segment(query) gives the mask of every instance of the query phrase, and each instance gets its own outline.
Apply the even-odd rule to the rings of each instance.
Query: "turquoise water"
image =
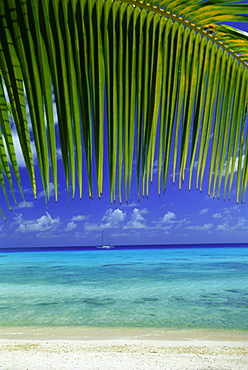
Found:
[[[66,326],[117,327],[187,329],[248,330],[248,248],[199,248],[169,249],[139,249],[72,251],[64,251],[5,253],[0,253],[0,326]]]

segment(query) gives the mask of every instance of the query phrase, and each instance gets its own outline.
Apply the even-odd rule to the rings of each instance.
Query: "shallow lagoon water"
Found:
[[[230,248],[207,248],[203,246],[196,248],[172,248],[128,249],[64,251],[36,251],[9,253],[0,253],[0,327],[36,327],[73,326],[111,328],[151,328],[174,329],[231,330],[248,330],[248,248],[234,247]]]

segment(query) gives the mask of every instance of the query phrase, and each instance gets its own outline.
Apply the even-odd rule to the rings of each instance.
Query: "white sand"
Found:
[[[248,340],[247,333],[216,333],[212,334],[200,332],[159,332],[159,338],[163,333],[164,339],[156,339],[156,331],[151,332],[152,339],[144,339],[148,334],[142,331],[135,331],[125,330],[118,334],[123,338],[118,340],[117,331],[100,331],[99,338],[87,340],[83,339],[44,339],[45,334],[36,330],[36,336],[32,333],[26,331],[18,332],[9,331],[5,330],[0,332],[0,370],[62,370],[83,369],[116,370],[114,369],[127,370],[139,369],[144,370],[154,370],[158,369],[173,370],[193,369],[198,370],[208,369],[223,370],[234,370],[239,369],[248,370]],[[58,336],[59,331],[51,332],[49,337]],[[104,333],[106,338],[112,334],[112,339],[103,339]],[[143,339],[132,339],[139,336]],[[28,335],[35,339],[27,339]],[[167,339],[172,336],[172,340]],[[85,331],[82,336],[86,335]]]

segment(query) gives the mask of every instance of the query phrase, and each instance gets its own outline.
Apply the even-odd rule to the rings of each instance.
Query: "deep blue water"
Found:
[[[248,330],[248,247],[244,245],[199,245],[197,246],[158,246],[120,247],[110,250],[100,250],[92,248],[0,249],[0,326],[78,326],[101,327],[131,327],[185,329]]]

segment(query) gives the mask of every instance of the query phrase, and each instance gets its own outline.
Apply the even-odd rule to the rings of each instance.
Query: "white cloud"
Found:
[[[144,213],[143,211],[138,209],[139,208],[135,208],[133,211],[131,218],[132,218],[132,221],[144,221],[145,219],[142,215],[142,213]]]
[[[162,226],[162,229],[165,230],[171,230],[174,226],[172,223],[171,224],[164,226]]]
[[[170,230],[174,228],[175,229],[180,227],[184,224],[189,223],[186,218],[178,220],[176,220],[176,215],[175,213],[171,211],[167,211],[161,219],[157,222],[158,221],[153,221],[154,225],[155,224],[154,228],[157,229]]]
[[[56,239],[60,239],[61,237],[60,233],[55,233],[53,229],[46,231],[42,231],[36,234],[36,237],[39,238],[47,239],[50,238],[54,240],[56,237]]]
[[[231,225],[230,222],[235,220],[231,219],[233,218],[226,220],[226,222],[217,226],[216,230],[221,231],[231,231],[231,232],[235,231],[236,233],[243,232],[243,233],[247,231],[248,229],[247,221],[245,217],[241,217],[236,219],[237,222],[235,224]]]
[[[76,228],[77,226],[77,224],[76,223],[72,221],[73,222],[69,222],[65,228],[65,229],[63,230],[67,232],[72,230]]]
[[[51,181],[49,184],[50,188],[50,199],[53,195],[54,197],[54,185]],[[44,191],[42,190],[40,191],[36,194],[36,199],[44,198]],[[27,194],[33,194],[33,189],[31,188],[26,188],[25,190],[24,188],[24,193]]]
[[[88,237],[87,233],[80,231],[75,231],[74,235],[72,236],[75,238],[80,239],[84,238],[88,238]]]
[[[115,225],[120,222],[124,221],[126,217],[126,213],[122,211],[119,209],[114,210],[110,208],[110,209],[107,210],[105,214],[102,218],[102,221],[105,221]]]
[[[54,91],[53,93],[53,109],[54,123],[57,124],[58,124],[58,119],[57,110],[56,103],[54,95]]]
[[[127,223],[128,224],[124,226],[124,229],[139,229],[146,228],[146,225],[141,222],[137,221],[130,221]]]
[[[234,205],[234,206],[229,208],[229,207],[224,208],[224,213],[226,214],[230,214],[236,212],[240,212],[240,206],[238,205]]]
[[[34,232],[51,230],[55,230],[60,224],[60,219],[59,217],[55,218],[52,218],[50,214],[47,211],[46,214],[37,219],[33,220],[23,220],[22,215],[22,214],[18,215],[15,219],[15,223],[19,225],[16,231],[19,231],[23,233],[28,232]]]
[[[137,207],[138,204],[134,202],[130,202],[132,203],[123,203],[122,207]]]
[[[112,210],[111,208],[106,211],[104,216],[102,218],[102,223],[86,222],[83,228],[87,231],[104,230],[104,229],[117,228],[121,225],[119,224],[124,221],[126,217],[126,213],[119,209]]]
[[[62,153],[61,148],[57,148],[56,151],[57,159],[62,159]]]
[[[20,143],[17,132],[13,129],[12,134],[13,141],[15,149],[16,156],[19,168],[20,167],[25,167],[26,169],[26,166],[22,152],[21,148]],[[33,157],[33,160],[36,160],[37,156],[36,154],[35,145],[33,141],[31,141],[31,149]],[[5,145],[6,147],[6,144]]]
[[[112,224],[109,222],[104,224],[102,223],[98,224],[93,222],[86,222],[84,226],[84,229],[87,231],[97,231],[107,229],[113,228],[118,226]]]
[[[135,208],[132,213],[131,217],[131,221],[130,221],[123,227],[126,229],[139,229],[148,227],[145,224],[145,218],[141,215],[148,213],[147,209],[144,209],[140,210],[137,208]]]
[[[237,228],[245,226],[245,225],[247,222],[247,221],[245,217],[242,217],[238,218],[238,223],[236,225]]]
[[[201,226],[200,225],[192,226],[187,227],[187,229],[195,230],[200,231],[208,231],[213,228],[213,224],[209,223],[210,224],[205,224]]]
[[[233,230],[237,230],[237,232],[242,231],[248,230],[248,226],[244,224],[246,223],[241,220],[239,221],[237,221],[239,222],[230,228]]]
[[[233,164],[232,162],[235,161],[234,166],[234,172],[237,172],[238,168],[239,160],[239,156],[235,157],[237,158],[231,158],[229,166],[228,173],[229,175],[231,172],[231,171]],[[223,173],[222,171],[222,176],[225,176],[226,172],[226,168],[227,162],[224,163]],[[241,168],[243,168],[244,164],[245,156],[244,154],[241,158]]]
[[[100,226],[95,223],[90,222],[86,222],[84,226],[84,229],[87,231],[93,231],[101,229]]]
[[[76,215],[78,216],[73,216],[71,220],[72,221],[77,221],[75,222],[79,221],[82,221],[88,218],[89,218],[89,216],[83,215]]]
[[[166,223],[170,223],[172,220],[176,218],[176,217],[175,213],[174,213],[170,211],[168,211],[163,217],[161,221],[162,224]]]
[[[11,208],[15,209],[30,208],[32,208],[34,206],[34,202],[28,201],[26,202],[22,202],[18,203],[18,205]]]
[[[3,230],[3,225],[1,225],[0,228],[0,237],[3,238],[1,237],[6,237],[5,231],[4,233]]]
[[[205,208],[203,209],[198,213],[201,215],[206,214],[209,210],[209,208]]]
[[[221,224],[217,226],[216,229],[216,230],[220,231],[224,231],[228,230],[229,226],[228,228],[228,224]]]
[[[216,213],[211,215],[213,216],[211,217],[218,219],[222,218],[222,215],[220,213]]]
[[[54,185],[51,181],[49,184],[50,188],[50,197],[54,195]],[[43,190],[38,193],[37,194],[36,198],[39,199],[43,197],[44,197],[44,192]]]

